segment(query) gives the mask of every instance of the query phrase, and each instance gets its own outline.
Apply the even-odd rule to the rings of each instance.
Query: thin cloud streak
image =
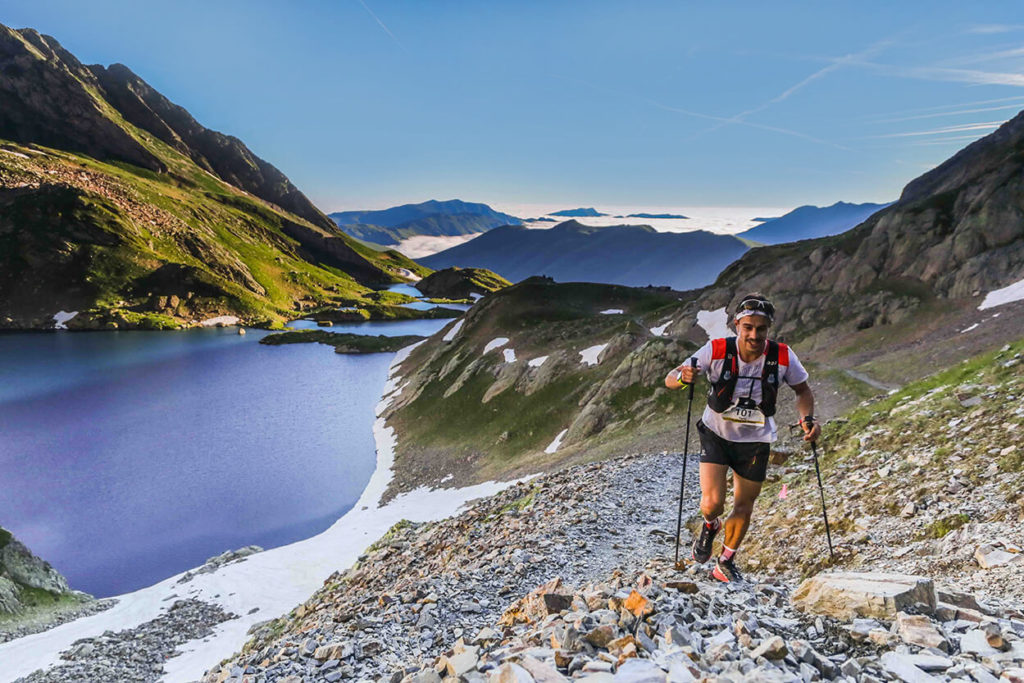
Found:
[[[407,52],[405,47],[390,30],[384,23],[369,7],[364,0],[358,0],[366,11],[387,34],[402,50]]]
[[[935,106],[931,107],[907,109],[867,118],[868,121],[872,121],[879,116],[899,116],[903,115],[954,109],[961,107],[969,107],[1009,102],[1014,101],[1021,101],[1021,96],[1014,96],[1002,98]]]
[[[924,80],[947,82],[961,82],[979,85],[1007,85],[1017,87],[1024,87],[1024,74],[995,72],[937,67],[915,67],[892,65],[866,61],[861,61],[856,64],[887,75]]]
[[[840,58],[832,60],[830,64],[813,73],[776,96],[758,106],[722,120],[719,124],[696,134],[690,138],[691,141],[716,131],[729,124],[745,122],[746,118],[788,98],[809,84],[848,64],[855,64],[870,56],[877,54],[893,43],[891,40],[883,40],[876,43],[858,53],[850,54]]]
[[[946,63],[952,66],[963,66],[1018,57],[1024,56],[1024,47],[1018,47],[1016,48],[954,59],[947,62]]]
[[[959,110],[895,118],[873,120],[869,122],[874,124],[904,122],[908,121],[961,115],[988,112],[993,111],[1014,110],[1024,107],[1024,100],[1019,100],[1014,104],[1004,105],[1002,106]]]
[[[948,127],[924,131],[907,132],[870,136],[867,139],[881,139],[937,135],[960,132],[993,129],[998,127],[1004,123],[1004,121],[997,121],[995,122],[981,122]]]
[[[644,99],[647,103],[658,108],[699,118],[716,121],[726,125],[731,123],[793,136],[809,141],[847,151],[856,151],[849,147],[802,133],[798,131],[741,120],[704,114],[686,109],[668,105],[649,99]]]
[[[970,28],[965,32],[972,34],[979,34],[983,35],[1003,33],[1024,30],[1024,25],[1018,24],[986,24],[984,25],[977,25]]]

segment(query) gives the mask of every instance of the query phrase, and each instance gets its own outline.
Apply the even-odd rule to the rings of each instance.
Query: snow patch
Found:
[[[78,311],[67,312],[62,310],[53,315],[53,319],[55,323],[54,329],[67,329],[66,323],[77,315]]]
[[[516,361],[516,357],[514,349],[508,348],[510,349],[504,349],[503,352],[504,359],[506,363],[512,363]]]
[[[559,433],[551,443],[545,448],[544,452],[548,454],[552,454],[556,452],[560,446],[562,441],[567,433],[568,431],[568,427]]]
[[[484,354],[494,349],[499,348],[503,346],[509,342],[509,339],[504,337],[499,337],[494,339],[487,343],[482,352]]]
[[[622,314],[624,313],[623,309],[608,309],[600,312],[603,315]]]
[[[397,270],[399,275],[408,279],[415,282],[422,280],[422,278],[410,270],[403,268],[398,268]]]
[[[446,333],[442,338],[442,341],[448,342],[452,341],[462,328],[464,322],[464,318],[460,318]]]
[[[545,355],[528,361],[528,366],[534,368],[541,367],[544,363],[550,356]]]
[[[12,150],[4,149],[0,149],[0,151],[10,155],[26,159],[30,158],[28,155],[18,152]]]
[[[1024,300],[1024,278],[1006,287],[996,290],[990,291],[977,310],[983,310],[1015,301]]]
[[[120,596],[112,609],[58,626],[47,631],[0,644],[0,682],[5,683],[60,662],[57,655],[78,639],[97,637],[107,630],[118,631],[132,628],[163,615],[172,603],[168,597],[178,594],[221,605],[224,609],[244,616],[218,625],[207,638],[191,641],[178,648],[182,653],[166,661],[164,681],[197,681],[205,671],[237,651],[249,638],[247,631],[255,623],[283,615],[314,593],[332,573],[350,567],[366,547],[402,519],[418,522],[439,520],[457,513],[468,501],[498,492],[518,482],[490,482],[460,489],[429,490],[425,486],[400,495],[383,507],[378,507],[381,497],[391,480],[396,438],[393,430],[379,417],[372,427],[377,446],[377,466],[365,490],[352,509],[321,534],[305,540],[252,555],[244,561],[225,566],[211,574],[198,574],[184,586],[175,583],[183,574],[175,575],[153,586]],[[389,374],[394,375],[398,367],[418,343],[396,353]],[[382,402],[386,408],[391,399]]]
[[[650,328],[651,333],[656,336],[660,336],[664,335],[665,331],[673,322],[673,320],[670,320],[659,326]]]
[[[589,347],[579,352],[581,358],[581,362],[589,366],[598,364],[598,355],[609,345],[606,343]]]
[[[978,327],[980,323],[975,323],[964,329],[960,331],[961,334],[964,333],[971,331]]]
[[[479,299],[483,298],[483,295],[474,292],[469,295],[474,301],[478,301]]]
[[[724,307],[711,311],[700,311],[697,315],[697,324],[703,328],[711,339],[729,337],[732,333],[728,326],[728,315]]]
[[[207,319],[200,322],[200,326],[209,327],[216,326],[221,324],[226,325],[234,325],[239,322],[239,318],[236,316],[225,315]]]

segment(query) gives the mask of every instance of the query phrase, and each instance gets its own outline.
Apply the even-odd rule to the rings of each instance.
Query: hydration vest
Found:
[[[708,397],[708,406],[717,413],[725,412],[733,403],[733,395],[739,378],[737,337],[721,338],[712,341],[712,360],[723,360],[722,370],[719,377],[710,387]],[[781,357],[783,365],[789,365],[789,352],[788,345],[768,340],[765,360],[761,376],[762,397],[758,407],[766,417],[775,415],[779,383],[779,366]]]

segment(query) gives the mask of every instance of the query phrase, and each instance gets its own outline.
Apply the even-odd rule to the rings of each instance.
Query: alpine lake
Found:
[[[217,327],[170,332],[13,333],[0,335],[0,524],[69,579],[70,586],[104,598],[141,588],[193,567],[222,552],[253,544],[268,548],[307,538],[324,530],[354,505],[375,470],[374,415],[394,353],[344,355],[318,343],[271,346],[258,344],[267,331]],[[373,335],[430,335],[451,322],[450,318],[408,321],[337,324],[330,330]],[[316,327],[314,322],[296,321],[292,328]]]

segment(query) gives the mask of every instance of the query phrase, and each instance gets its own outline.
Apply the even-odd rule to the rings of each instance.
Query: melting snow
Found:
[[[650,328],[651,333],[657,336],[662,336],[667,328],[674,321],[670,320],[659,326]]]
[[[552,454],[556,452],[560,446],[562,441],[567,433],[568,431],[568,427],[559,433],[551,443],[545,448],[544,453]]]
[[[516,358],[514,349],[503,349],[504,359],[506,363],[510,363],[515,362]]]
[[[1001,289],[990,291],[977,309],[983,310],[1015,301],[1024,300],[1024,278],[1008,286]]]
[[[975,323],[964,329],[959,332],[961,333],[965,333],[970,331],[978,327],[979,327],[979,323]]]
[[[729,337],[732,333],[728,326],[728,316],[724,307],[711,311],[700,311],[697,315],[697,324],[703,328],[711,339]]]
[[[225,315],[212,318],[201,321],[200,324],[205,327],[216,326],[220,324],[229,325],[234,325],[239,322],[239,318],[236,316]]]
[[[598,362],[598,355],[609,345],[606,343],[589,347],[579,352],[581,358],[581,362],[590,365],[596,365]]]
[[[485,354],[491,350],[503,346],[509,342],[509,339],[504,337],[499,337],[494,339],[487,343],[482,352]]]
[[[78,311],[67,312],[62,310],[53,315],[53,319],[55,323],[55,329],[67,329],[66,322],[74,318],[78,313]]]
[[[616,314],[620,314],[624,313],[623,309],[608,309],[600,312],[601,314],[606,315]]]
[[[528,366],[536,368],[542,366],[549,356],[545,355],[528,361]]]
[[[423,487],[400,495],[383,507],[377,506],[391,479],[396,439],[393,430],[379,417],[373,427],[377,448],[377,466],[365,490],[352,509],[321,534],[305,540],[252,555],[244,561],[225,566],[214,573],[196,575],[185,587],[176,583],[181,573],[147,588],[117,597],[120,601],[109,610],[0,645],[0,681],[9,681],[58,663],[58,654],[80,638],[95,638],[107,630],[117,631],[132,628],[161,616],[171,604],[169,597],[187,590],[190,597],[221,605],[224,609],[244,616],[215,626],[211,635],[180,646],[181,653],[166,661],[164,681],[196,681],[208,669],[238,650],[248,639],[247,630],[255,623],[284,614],[318,590],[332,573],[349,567],[369,544],[402,519],[421,522],[441,519],[456,513],[467,501],[495,493],[517,482],[491,482],[465,488],[433,491]],[[392,376],[415,345],[398,352],[392,364]],[[378,413],[391,399],[383,400]],[[393,375],[395,385],[401,380]]]
[[[446,333],[441,340],[447,342],[451,342],[461,329],[464,322],[464,318],[460,318]]]

